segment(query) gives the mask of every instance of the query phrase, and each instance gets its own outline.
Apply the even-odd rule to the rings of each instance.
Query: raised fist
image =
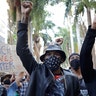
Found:
[[[21,12],[22,14],[26,14],[26,16],[30,16],[29,15],[32,9],[32,2],[30,1],[24,1],[23,3],[22,1],[21,8]]]
[[[56,43],[60,45],[63,43],[63,37],[56,37],[55,40]]]

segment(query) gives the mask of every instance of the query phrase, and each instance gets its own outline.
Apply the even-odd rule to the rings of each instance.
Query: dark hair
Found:
[[[81,56],[77,53],[72,53],[69,57],[69,61],[70,59],[73,55],[78,55],[79,57]]]
[[[2,82],[4,84],[10,85],[11,84],[10,79],[7,79]]]

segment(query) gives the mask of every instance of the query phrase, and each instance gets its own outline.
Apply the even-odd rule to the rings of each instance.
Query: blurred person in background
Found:
[[[11,77],[10,80],[11,83],[15,81],[16,77],[15,78],[15,73],[13,72]]]
[[[20,82],[22,82],[22,86],[20,88],[20,96],[25,96],[26,91],[30,80],[30,77],[28,73],[26,73],[26,74]]]
[[[11,83],[10,78],[11,80],[12,74],[7,74],[1,77],[1,83],[6,89],[7,91]]]
[[[0,83],[0,96],[7,96],[7,92],[6,88],[2,85]]]
[[[71,72],[77,76],[79,81],[80,87],[80,91],[82,95],[83,96],[89,96],[88,93],[88,91],[85,84],[84,80],[82,76],[80,65],[80,55],[77,53],[73,53],[69,56],[69,60],[70,68]]]
[[[24,96],[27,88],[28,86],[28,84],[23,83],[26,81],[27,77],[25,76],[27,76],[26,72],[23,71],[19,73],[16,77],[15,81],[13,81],[7,91],[7,95],[10,96],[16,96],[17,93],[18,95],[19,96]]]

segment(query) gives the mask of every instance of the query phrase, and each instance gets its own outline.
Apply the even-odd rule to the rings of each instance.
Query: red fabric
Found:
[[[56,80],[57,79],[61,77],[61,75],[56,75],[54,76]]]

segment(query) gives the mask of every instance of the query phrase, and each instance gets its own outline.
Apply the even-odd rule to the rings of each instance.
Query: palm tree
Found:
[[[77,23],[78,24],[77,20],[78,22],[78,16],[82,13],[83,15],[85,11],[83,10],[86,9],[87,15],[87,19],[88,25],[91,25],[92,22],[91,17],[91,9],[96,9],[96,1],[94,0],[67,0],[66,3],[66,14],[64,15],[68,16],[66,15],[71,11],[73,4],[75,7],[75,19]],[[93,57],[94,65],[96,65],[95,62],[96,62],[95,57],[95,50],[93,47],[93,55],[94,59]],[[84,36],[85,36],[85,35],[84,34]],[[84,37],[83,36],[83,38],[84,38]]]
[[[66,53],[66,57],[68,57],[70,53],[70,49],[71,45],[70,40],[70,34],[69,36],[70,33],[68,29],[60,27],[58,27],[58,31],[55,35],[55,37],[57,37],[62,36],[63,38],[63,44],[61,46],[65,53]],[[68,67],[68,59],[65,59],[67,60],[63,63],[65,64],[62,64],[62,67],[65,67],[63,68]]]
[[[96,0],[67,0],[65,1],[66,7],[65,16],[68,16],[69,13],[72,12],[72,8],[74,5],[75,9],[75,19],[74,17],[75,21],[78,21],[78,18],[81,13],[82,13],[83,16],[84,13],[86,8],[87,13],[86,11],[87,15],[87,18],[88,26],[91,25],[92,21],[91,23],[91,9],[96,9]]]
[[[40,35],[40,31],[43,29],[48,28],[49,27],[45,27],[46,20],[45,19],[47,15],[48,17],[49,13],[44,10],[45,5],[49,3],[48,2],[51,0],[29,0],[33,2],[33,9],[30,16],[29,23],[30,27],[29,25],[28,40],[29,46],[32,52],[31,46],[33,46],[31,44],[33,43],[31,41],[33,40],[32,37],[33,32],[32,34],[33,31],[35,35],[36,33],[35,37],[36,35],[37,37]],[[12,17],[8,20],[13,22],[12,23],[11,25],[11,22],[9,22],[10,28],[11,28],[13,27],[11,26],[16,23],[16,21],[20,20],[21,16],[21,0],[7,0],[8,3],[10,7],[9,13],[9,17]],[[52,26],[50,28],[54,25],[54,23],[53,25],[50,21],[46,24],[50,24],[47,26]],[[35,46],[38,47],[38,45]],[[40,52],[39,50],[38,52]],[[35,40],[34,41],[35,43]]]

